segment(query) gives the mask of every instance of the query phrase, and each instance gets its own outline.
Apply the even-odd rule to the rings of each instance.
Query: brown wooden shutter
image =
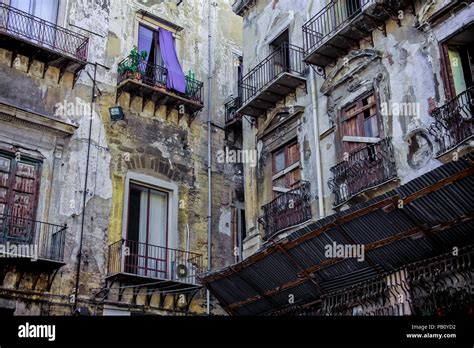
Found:
[[[4,156],[0,156],[0,215],[9,216],[9,221],[8,226],[4,226],[6,219],[0,220],[0,228],[7,239],[12,239],[19,242],[31,242],[33,238],[34,224],[31,220],[35,220],[40,180],[40,164],[36,162],[25,160],[16,161],[14,157]]]

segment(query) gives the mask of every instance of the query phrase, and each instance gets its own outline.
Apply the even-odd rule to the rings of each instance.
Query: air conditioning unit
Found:
[[[172,262],[172,279],[178,281],[188,283],[197,283],[197,281],[196,277],[197,273],[196,266],[190,262]]]

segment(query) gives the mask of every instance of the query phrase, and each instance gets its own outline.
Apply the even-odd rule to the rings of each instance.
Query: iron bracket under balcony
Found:
[[[141,111],[143,112],[148,103],[154,103],[154,108],[153,113],[155,115],[160,105],[166,105],[166,119],[168,119],[171,111],[178,110],[178,121],[187,114],[189,115],[188,124],[190,125],[197,115],[197,113],[204,108],[202,91],[203,87],[203,83],[189,76],[186,76],[186,89],[185,93],[178,92],[167,87],[167,78],[168,70],[164,67],[158,65],[154,65],[142,60],[133,63],[132,58],[127,58],[119,64],[119,69],[116,102],[124,92],[130,93],[129,108],[137,97],[141,97]],[[135,67],[135,69],[130,69],[130,67]]]
[[[277,103],[293,92],[302,85],[306,86],[305,67],[303,60],[304,50],[296,46],[285,43],[267,57],[242,78],[239,84],[242,94],[242,107],[236,112],[242,114],[257,117],[263,114],[268,110],[275,107]]]
[[[332,1],[307,22],[303,26],[303,35],[305,54],[304,61],[323,68],[336,62],[339,58],[346,55],[354,46],[358,46],[360,41],[372,36],[372,31],[376,29],[382,31],[386,35],[385,21],[390,18],[395,19],[400,26],[401,24],[398,11],[405,9],[411,1],[407,0],[347,0],[343,1]]]
[[[58,84],[66,72],[74,73],[73,87],[77,81],[80,71],[84,68],[87,63],[89,38],[62,27],[54,23],[51,23],[8,5],[0,3],[0,47],[12,52],[11,61],[11,67],[18,55],[29,57],[27,71],[28,73],[34,60],[38,61],[43,63],[43,79],[50,67],[55,67],[59,69],[59,73]]]

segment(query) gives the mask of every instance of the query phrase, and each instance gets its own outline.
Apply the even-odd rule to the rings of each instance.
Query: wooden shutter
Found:
[[[15,241],[22,242],[31,242],[34,236],[34,225],[33,221],[36,217],[36,208],[38,196],[40,179],[40,164],[36,162],[21,159],[17,161],[14,156],[1,156],[0,157],[0,212],[4,217],[9,215],[9,222],[7,227],[3,218],[1,229],[4,236]]]
[[[294,142],[273,153],[273,172],[274,176],[273,183],[273,188],[279,188],[289,190],[294,186],[301,181],[301,177],[300,154],[298,142]],[[274,190],[274,197],[278,196],[281,192]],[[282,155],[284,159],[284,164],[282,163]]]

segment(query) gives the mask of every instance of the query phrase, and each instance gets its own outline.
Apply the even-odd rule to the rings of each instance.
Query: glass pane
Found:
[[[22,11],[32,14],[33,12],[33,1],[31,0],[11,0],[10,5]]]
[[[375,116],[371,116],[373,117],[366,118],[364,121],[364,126],[365,136],[368,137],[377,137],[379,136],[378,132],[378,128],[377,117]]]
[[[157,191],[151,191],[150,202],[149,230],[150,232],[149,240],[149,244],[150,244],[162,247],[167,247],[167,196],[165,193]]]
[[[168,242],[167,237],[167,195],[164,193],[156,191],[151,191],[150,195],[149,222],[149,235],[148,258],[148,262],[147,266],[148,270],[148,276],[156,277],[157,278],[166,276],[171,267],[169,263],[175,255],[168,251],[167,247]]]
[[[34,3],[34,10],[33,15],[40,18],[53,23],[57,23],[58,5],[58,0],[35,0]]]
[[[284,149],[274,154],[274,173],[277,173],[285,169],[286,168],[285,159],[285,151]]]
[[[10,166],[11,160],[7,158],[1,157],[0,158],[0,171],[2,171],[9,172],[10,168]]]
[[[456,95],[460,94],[466,90],[466,83],[464,78],[463,67],[459,50],[456,48],[450,47],[448,50],[448,54],[452,73],[452,77],[454,81]]]
[[[139,26],[138,43],[138,51],[140,55],[142,51],[147,51],[147,61],[149,61],[149,59],[153,57],[153,50],[154,32],[150,29],[141,25]],[[153,63],[155,62],[150,62]]]

